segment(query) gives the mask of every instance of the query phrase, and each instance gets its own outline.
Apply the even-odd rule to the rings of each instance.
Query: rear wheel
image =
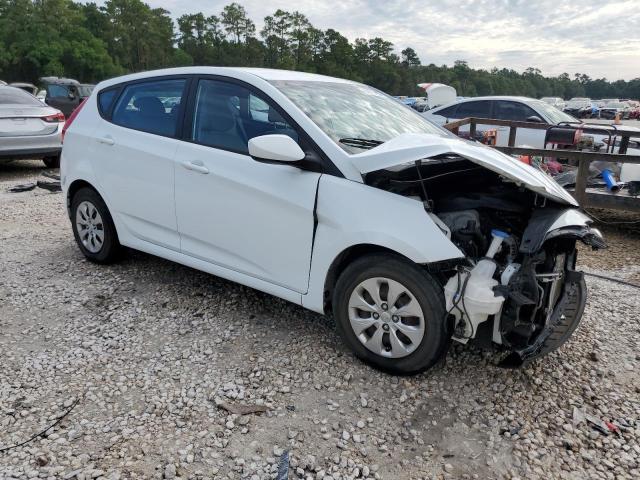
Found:
[[[71,208],[71,221],[75,239],[81,251],[88,260],[98,263],[110,263],[117,259],[121,249],[113,221],[106,205],[97,192],[90,188],[82,188],[73,196]]]
[[[57,155],[56,156],[52,156],[43,158],[43,161],[46,167],[51,168],[59,168],[60,166],[60,157],[61,156]]]
[[[382,370],[397,374],[414,374],[433,366],[445,353],[449,337],[446,330],[444,303],[441,288],[430,275],[414,263],[392,255],[372,255],[357,260],[347,267],[339,278],[334,291],[333,308],[338,330],[342,337],[358,358]]]

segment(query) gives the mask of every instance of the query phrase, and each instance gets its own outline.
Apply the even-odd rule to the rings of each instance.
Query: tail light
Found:
[[[62,130],[61,137],[63,143],[64,139],[66,132],[73,122],[81,110],[88,99],[88,97],[87,97],[75,108],[67,120]]]
[[[55,114],[42,117],[42,120],[49,123],[60,123],[65,121],[65,117],[63,113],[59,112]]]

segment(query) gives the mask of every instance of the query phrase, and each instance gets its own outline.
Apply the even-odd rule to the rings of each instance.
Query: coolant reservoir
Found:
[[[466,343],[469,338],[474,338],[479,324],[487,320],[488,316],[497,314],[500,310],[504,301],[504,296],[495,296],[493,288],[500,283],[493,278],[496,269],[496,265],[492,258],[485,257],[479,261],[471,271],[451,277],[445,286],[445,297],[447,311],[454,315],[457,320],[463,318],[466,322],[464,336],[454,336],[455,340]],[[492,234],[494,239],[487,253],[493,257],[500,247],[501,241],[509,235],[493,230]]]

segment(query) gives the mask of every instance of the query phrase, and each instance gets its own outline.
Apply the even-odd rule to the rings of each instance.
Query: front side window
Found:
[[[164,136],[174,136],[176,131],[179,107],[187,80],[181,79],[161,80],[137,83],[129,85],[124,89],[115,106],[112,117],[112,122],[121,126]]]
[[[244,86],[233,83],[207,79],[199,81],[197,90],[193,121],[189,140],[205,145],[244,154],[248,154],[248,140],[257,136],[272,134],[286,134],[298,142],[298,136],[296,132],[291,126],[265,99],[261,98]]]
[[[385,142],[405,133],[426,133],[442,136],[446,135],[416,112],[389,96],[371,87],[356,83],[313,81],[287,81],[271,82],[299,108],[327,135],[344,150],[349,153],[357,153]]]

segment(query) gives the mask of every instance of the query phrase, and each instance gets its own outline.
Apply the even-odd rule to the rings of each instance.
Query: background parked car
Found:
[[[543,123],[553,125],[563,122],[579,122],[579,120],[540,100],[525,97],[509,96],[492,96],[471,98],[445,106],[433,109],[423,114],[427,118],[441,125],[445,124],[450,121],[470,117]],[[545,130],[518,128],[515,145],[526,145],[536,148],[544,148]],[[483,132],[487,130],[497,130],[496,144],[500,146],[508,145],[509,127],[486,125],[478,125],[477,132]],[[460,132],[469,132],[469,125],[461,127]]]
[[[599,118],[599,107],[589,98],[576,97],[569,100],[564,108],[564,112],[576,118]]]
[[[21,89],[33,95],[34,96],[36,95],[38,91],[38,87],[33,84],[29,83],[21,82],[14,82],[9,84],[10,86]]]
[[[542,97],[540,100],[561,110],[565,108],[566,104],[566,103],[562,98],[558,97]]]
[[[46,93],[45,102],[49,105],[62,111],[68,117],[82,101],[90,95],[94,87],[94,85],[80,83],[76,80],[63,78],[51,77],[45,77],[41,79],[45,84]]]
[[[615,102],[606,103],[600,110],[600,118],[609,119],[614,119],[619,114],[621,119],[629,119],[631,111],[630,106],[624,102],[617,101]]]
[[[11,160],[21,158],[41,158],[47,167],[58,167],[61,148],[61,134],[65,119],[64,115],[58,110],[48,106],[30,94],[21,89],[9,86],[0,86],[0,160]]]

